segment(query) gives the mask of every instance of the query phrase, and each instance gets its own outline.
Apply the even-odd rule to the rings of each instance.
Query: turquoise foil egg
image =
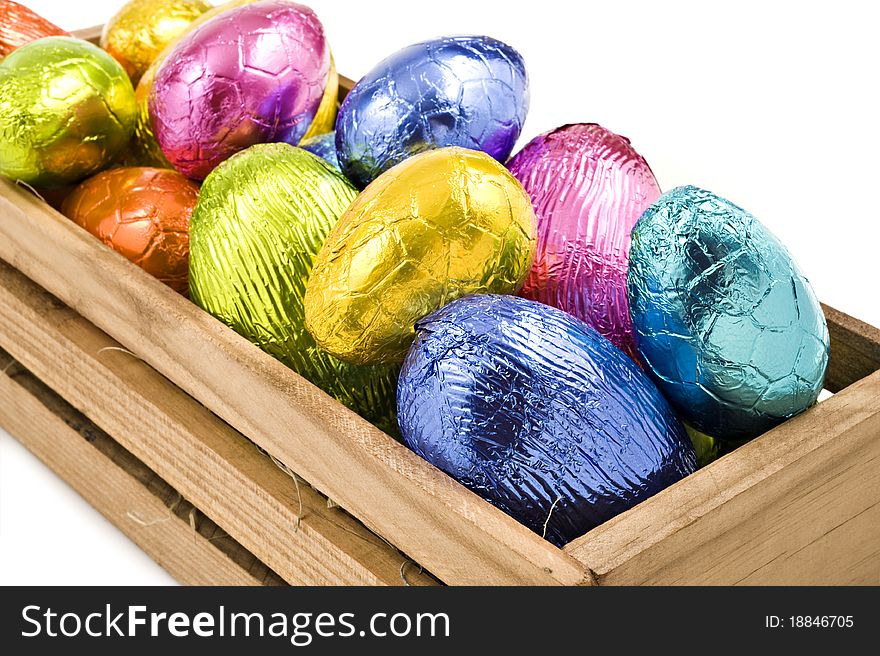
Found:
[[[816,295],[784,246],[752,215],[724,198],[696,187],[684,186],[665,193],[645,211],[633,230],[627,288],[637,350],[649,373],[683,419],[702,432],[723,440],[751,439],[814,404],[822,387],[829,359],[829,337],[826,322]]]

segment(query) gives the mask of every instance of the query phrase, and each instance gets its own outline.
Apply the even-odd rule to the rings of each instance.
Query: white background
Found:
[[[569,122],[598,122],[629,137],[651,165],[664,189],[691,182],[725,196],[756,214],[790,249],[824,301],[875,325],[880,325],[878,278],[880,107],[877,97],[880,52],[874,3],[864,2],[709,2],[506,1],[442,0],[435,2],[306,0],[322,19],[341,73],[356,79],[391,51],[424,38],[454,33],[485,33],[510,43],[524,54],[532,81],[532,104],[522,143],[543,131]],[[166,584],[172,580],[103,518],[0,429],[0,584]],[[24,0],[26,4],[69,31],[104,22],[124,3],[119,0]]]

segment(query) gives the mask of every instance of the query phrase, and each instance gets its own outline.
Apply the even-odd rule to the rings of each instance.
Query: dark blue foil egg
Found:
[[[633,361],[587,324],[557,309],[529,300],[510,296],[482,295],[462,298],[444,307],[416,324],[416,338],[407,356],[398,383],[398,421],[405,443],[418,454],[555,545],[561,546],[696,470],[696,457],[683,427],[653,383]]]
[[[529,106],[528,78],[523,59],[516,50],[504,43],[486,36],[460,36],[439,38],[411,45],[383,60],[356,84],[340,107],[336,124],[338,157],[343,171],[357,186],[364,187],[381,173],[410,156],[433,148],[455,146],[484,151],[503,163],[509,156],[521,132]]]
[[[336,131],[322,134],[303,140],[299,143],[299,147],[320,157],[332,165],[337,171],[341,171],[336,150]]]
[[[650,374],[683,419],[704,433],[728,441],[750,439],[808,408],[819,397],[828,363],[829,337],[823,311],[812,289],[783,245],[752,215],[724,198],[691,185],[665,193],[645,211],[633,230],[628,277],[628,297],[637,348]]]

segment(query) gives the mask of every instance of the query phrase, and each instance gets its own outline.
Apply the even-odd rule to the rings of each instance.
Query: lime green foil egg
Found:
[[[345,363],[321,351],[305,328],[304,295],[315,258],[333,225],[358,194],[355,188],[325,161],[301,149],[283,143],[254,145],[221,164],[205,179],[190,227],[190,298],[206,311],[386,432],[396,435],[395,398],[398,365],[364,366]]]
[[[85,41],[67,37],[48,37],[20,47],[0,63],[0,175],[31,184],[53,186],[77,182],[109,165],[126,146],[132,134],[135,122],[134,90],[125,71],[108,53]]]

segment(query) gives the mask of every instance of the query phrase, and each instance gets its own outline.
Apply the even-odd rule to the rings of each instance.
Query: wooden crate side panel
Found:
[[[411,556],[447,583],[545,584],[590,582],[590,574],[582,565],[461,486],[330,397],[117,254],[33,196],[5,180],[0,180],[0,257],[73,308],[248,437],[283,462],[373,530]]]
[[[828,324],[831,343],[831,357],[824,387],[835,393],[864,378],[880,368],[880,330],[833,308],[823,304],[823,308]]]
[[[0,353],[0,423],[14,436],[176,579],[185,585],[281,585],[284,581],[179,495],[175,490],[4,353]]]
[[[117,343],[20,274],[0,262],[0,343],[45,381],[184,494],[292,584],[401,584],[400,567],[407,559],[341,510],[328,508],[326,499],[301,481],[298,486],[256,447],[141,361],[122,351]],[[413,568],[410,584],[431,584],[433,579]]]
[[[879,583],[880,524],[873,522],[880,502],[880,371],[829,398],[808,412],[771,431],[566,546],[566,552],[591,564],[601,584],[685,583],[689,584],[782,583]]]

